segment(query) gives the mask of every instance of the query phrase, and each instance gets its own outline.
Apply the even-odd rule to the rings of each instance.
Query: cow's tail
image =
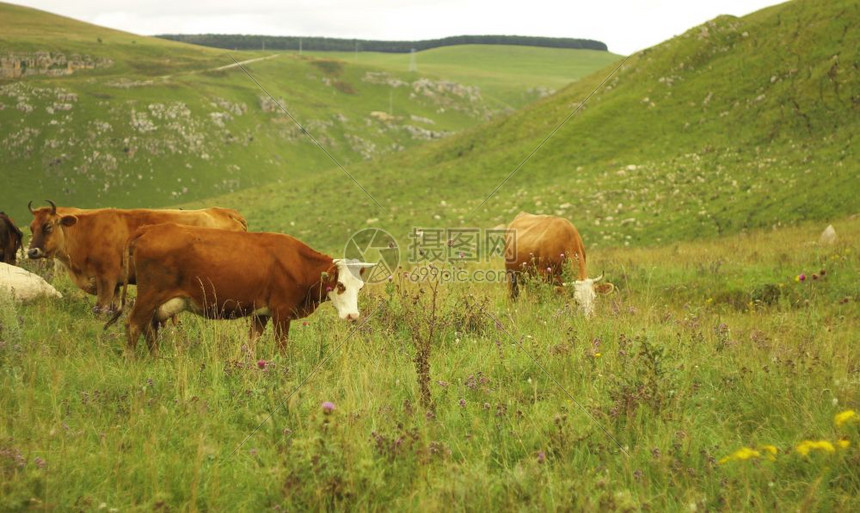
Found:
[[[134,246],[134,239],[130,239],[122,255],[123,277],[124,275],[121,297],[120,307],[106,323],[103,329],[106,330],[116,322],[122,314],[125,307],[127,295],[127,290],[129,282],[129,268]]]

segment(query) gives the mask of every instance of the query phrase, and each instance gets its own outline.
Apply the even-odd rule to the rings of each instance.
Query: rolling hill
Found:
[[[857,65],[860,33],[849,29],[860,16],[856,2],[807,0],[779,5],[742,18],[720,17],[600,71],[535,104],[445,140],[351,168],[350,173],[371,195],[366,195],[338,168],[286,187],[264,187],[217,201],[241,206],[261,229],[290,231],[332,251],[360,226],[379,226],[392,232],[404,246],[413,227],[490,227],[509,221],[520,210],[563,215],[575,221],[590,246],[648,245],[727,234],[809,220],[825,222],[860,211],[857,141],[860,101]]]
[[[460,69],[453,78],[430,71],[409,72],[408,66],[383,66],[328,56],[291,53],[229,52],[124,33],[9,4],[0,4],[0,141],[6,185],[0,192],[0,208],[25,219],[27,201],[49,198],[60,203],[88,206],[163,206],[270,183],[287,183],[337,165],[350,165],[448,136],[524,105],[619,57],[606,52],[533,48],[512,58],[512,64],[532,60],[543,64],[545,75],[521,81],[524,72],[515,68],[509,74],[498,66],[499,57],[466,68],[474,49],[447,48],[436,60]],[[242,60],[253,79],[232,63]],[[488,53],[505,54],[505,47],[496,47]]]

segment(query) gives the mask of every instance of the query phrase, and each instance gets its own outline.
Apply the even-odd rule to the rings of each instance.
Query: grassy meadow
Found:
[[[4,154],[0,207],[28,225],[26,201],[48,198],[80,206],[222,206],[240,209],[252,229],[290,233],[330,255],[341,256],[348,237],[363,227],[382,227],[397,239],[404,265],[386,282],[367,285],[361,295],[362,321],[352,325],[339,320],[330,304],[293,326],[287,353],[277,354],[270,327],[253,348],[246,345],[247,321],[206,321],[186,313],[162,331],[158,355],[126,350],[122,323],[107,330],[89,310],[94,301],[49,268],[23,262],[62,290],[63,300],[16,304],[0,300],[0,510],[183,511],[407,510],[722,511],[855,511],[860,509],[860,218],[857,103],[860,6],[848,0],[795,0],[740,18],[720,17],[630,58],[578,54],[594,74],[547,48],[520,56],[480,46],[433,50],[416,56],[417,73],[408,71],[409,56],[279,54],[247,68],[308,130],[301,131],[238,70],[213,70],[232,61],[225,53],[42,18],[25,9],[0,3],[0,41],[20,51],[73,51],[113,59],[114,65],[59,77],[36,76],[0,83],[0,146]],[[595,316],[585,320],[570,299],[539,283],[530,283],[514,304],[502,283],[411,281],[424,267],[405,263],[412,229],[485,229],[509,222],[521,210],[567,217],[579,228],[588,249],[590,276],[604,272],[616,291],[598,298]],[[504,267],[498,259],[479,263],[446,262],[443,270],[467,273]],[[820,232],[832,222],[839,240],[820,244]]]
[[[59,301],[3,306],[0,351],[0,474],[0,510],[219,510],[392,509],[412,511],[489,510],[682,511],[854,511],[860,506],[860,419],[846,411],[858,409],[858,368],[860,218],[837,221],[837,244],[818,245],[819,226],[813,224],[649,249],[604,249],[591,252],[591,270],[604,269],[617,290],[599,298],[595,316],[585,320],[570,302],[542,284],[530,283],[517,303],[508,302],[504,284],[414,282],[399,273],[391,282],[368,285],[360,298],[363,320],[354,326],[339,320],[328,303],[304,322],[294,322],[287,354],[277,355],[270,328],[252,349],[245,345],[246,321],[206,321],[189,314],[162,332],[158,357],[149,356],[143,343],[131,354],[124,353],[124,333],[116,326],[106,332],[89,311],[91,301],[61,276],[54,279],[66,297]],[[501,260],[485,264],[501,270]]]

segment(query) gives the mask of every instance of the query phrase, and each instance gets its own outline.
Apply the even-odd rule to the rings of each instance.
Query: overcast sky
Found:
[[[599,40],[607,44],[610,51],[625,55],[657,44],[721,14],[743,16],[767,6],[783,3],[778,0],[421,0],[410,1],[388,0],[11,0],[6,0],[84,21],[141,35],[173,33],[216,33],[309,36],[387,40],[419,40],[461,35],[516,35],[583,38]]]

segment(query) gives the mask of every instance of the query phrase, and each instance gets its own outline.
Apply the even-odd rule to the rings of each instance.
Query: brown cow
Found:
[[[258,338],[271,317],[280,350],[285,350],[291,320],[308,316],[324,301],[331,300],[343,320],[356,320],[359,316],[357,296],[364,283],[362,277],[365,268],[373,265],[332,258],[316,251],[289,235],[274,233],[227,232],[223,230],[168,224],[141,227],[129,240],[127,265],[137,270],[137,297],[127,322],[128,347],[133,350],[141,334],[145,335],[150,351],[155,352],[159,326],[167,319],[185,310],[212,319],[252,317],[250,336],[252,342]],[[106,324],[106,328],[119,317],[118,313]],[[124,307],[126,292],[124,286],[122,297]]]
[[[22,242],[22,232],[16,226],[11,218],[7,216],[4,212],[0,211],[0,262],[12,265],[16,264],[17,251],[21,248]]]
[[[50,206],[33,210],[31,202],[28,207],[34,216],[30,228],[33,235],[29,246],[28,257],[32,259],[55,258],[65,266],[75,284],[87,293],[97,295],[97,303],[93,311],[107,312],[115,307],[115,295],[124,278],[122,261],[128,237],[138,228],[145,225],[170,222],[240,231],[247,231],[247,222],[236,210],[215,207],[198,210],[122,209],[97,209],[91,210],[58,207],[49,200]],[[129,283],[135,283],[134,269],[130,269]]]
[[[505,240],[506,276],[509,284],[511,297],[515,299],[518,295],[518,279],[522,273],[540,276],[560,289],[566,285],[561,278],[565,265],[570,265],[576,279],[573,283],[575,299],[587,317],[593,313],[596,284],[603,276],[592,279],[587,278],[585,248],[580,235],[571,222],[566,219],[549,215],[537,215],[521,212],[508,226]],[[612,291],[612,285],[599,288],[601,292]]]

